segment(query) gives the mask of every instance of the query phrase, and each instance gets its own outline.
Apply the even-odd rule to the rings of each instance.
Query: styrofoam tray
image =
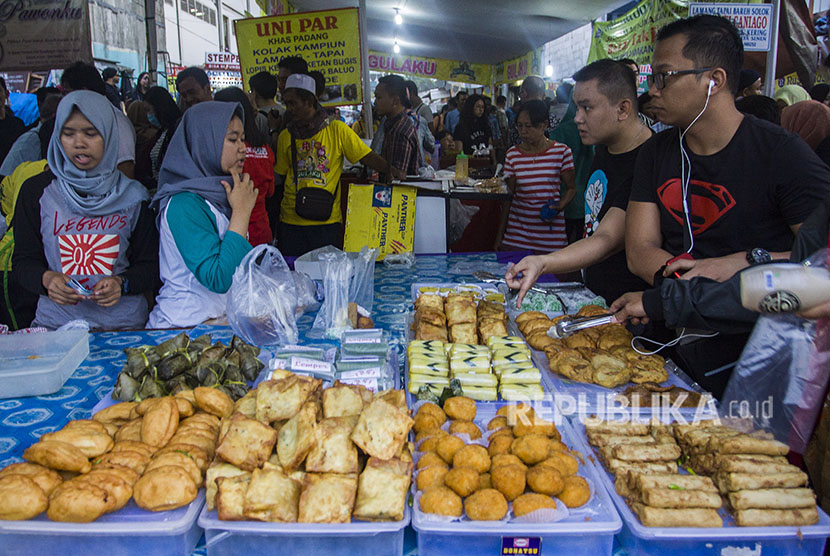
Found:
[[[596,454],[588,442],[583,422],[578,419],[570,419],[571,430],[575,431],[580,451],[593,461],[598,470],[600,481],[614,503],[623,521],[624,528],[617,540],[632,554],[652,554],[656,556],[671,551],[673,556],[699,554],[705,549],[712,554],[745,554],[740,550],[753,549],[748,554],[778,555],[787,554],[823,554],[825,539],[830,536],[830,517],[819,507],[819,523],[811,526],[795,527],[737,527],[729,511],[724,506],[718,512],[724,520],[724,526],[720,528],[670,528],[648,527],[643,525],[614,487],[614,475],[603,468]],[[729,552],[730,547],[737,551]]]

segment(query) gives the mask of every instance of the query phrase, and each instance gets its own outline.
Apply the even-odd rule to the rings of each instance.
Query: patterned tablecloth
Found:
[[[45,396],[15,399],[0,399],[0,468],[21,460],[22,452],[43,434],[63,427],[69,420],[90,418],[93,407],[112,389],[118,373],[126,361],[123,348],[143,344],[156,344],[181,332],[170,331],[110,332],[90,334],[89,355],[58,392]],[[485,253],[481,254],[418,256],[414,268],[389,267],[378,263],[375,268],[375,280],[373,317],[377,326],[389,330],[392,344],[398,349],[399,361],[405,350],[406,314],[411,308],[411,287],[412,283],[473,282],[472,271],[483,270],[503,274],[507,262],[516,262],[523,254],[511,253]],[[228,342],[232,334],[229,327],[201,326],[193,332],[201,333],[210,332],[214,340]],[[306,314],[298,320],[302,345],[319,345],[324,342],[308,340],[306,336],[314,320],[314,314]],[[416,536],[410,526],[405,533],[404,555],[417,554]],[[204,537],[193,554],[205,555]]]

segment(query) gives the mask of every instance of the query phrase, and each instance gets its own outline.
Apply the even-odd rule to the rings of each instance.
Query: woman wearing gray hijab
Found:
[[[158,222],[160,237],[160,273],[163,284],[148,322],[148,328],[190,327],[225,315],[226,293],[230,287],[235,269],[251,248],[247,238],[250,216],[258,194],[247,174],[242,174],[246,151],[242,108],[238,103],[216,102],[198,103],[187,110],[171,141],[159,174],[159,188],[152,203],[159,213]]]
[[[143,328],[149,306],[143,293],[153,290],[158,280],[158,235],[147,203],[148,195],[143,185],[118,171],[119,136],[115,111],[104,96],[90,91],[76,91],[63,98],[59,105],[47,155],[48,170],[28,180],[21,189],[15,208],[15,248],[13,256],[13,271],[20,284],[39,296],[34,324],[53,329],[75,319],[85,319],[93,329]]]

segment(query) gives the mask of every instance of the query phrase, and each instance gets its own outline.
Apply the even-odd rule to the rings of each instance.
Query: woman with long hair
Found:
[[[489,147],[492,154],[492,133],[486,112],[484,99],[481,95],[473,94],[467,98],[460,115],[458,124],[452,134],[456,145],[456,150],[461,151],[468,155],[472,155],[474,151]]]
[[[181,117],[181,112],[175,101],[167,90],[161,87],[155,86],[150,88],[145,96],[144,100],[149,106],[147,116],[149,123],[160,131],[150,152],[150,157],[154,181],[157,182],[163,159],[172,136],[171,130],[175,129],[176,124]]]
[[[150,76],[149,72],[143,72],[138,75],[135,87],[130,95],[131,101],[144,101],[147,93],[151,87]]]

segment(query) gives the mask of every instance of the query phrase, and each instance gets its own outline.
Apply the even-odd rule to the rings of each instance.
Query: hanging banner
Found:
[[[389,54],[371,51],[368,58],[369,70],[377,72],[403,74],[432,79],[486,85],[491,84],[492,74],[492,66],[488,64],[480,64],[456,61],[444,59],[415,56],[406,56],[399,54]]]
[[[76,61],[92,62],[88,0],[39,0],[35,2],[25,2],[21,1],[4,1],[0,13],[0,67],[5,71],[46,71],[57,68],[64,68]]]
[[[329,107],[362,103],[360,33],[357,8],[341,9],[237,20],[235,25],[239,59],[245,91],[250,77],[261,71],[277,74],[279,61],[288,56],[300,56],[306,60],[310,71],[318,70],[325,76],[326,88],[319,98],[322,105]]]
[[[769,4],[741,4],[719,3],[692,3],[689,7],[689,16],[701,14],[718,15],[730,20],[738,30],[741,36],[745,51],[769,51],[771,42],[772,26],[773,21],[772,12],[773,6]]]
[[[494,66],[494,80],[496,84],[508,83],[513,81],[522,80],[531,75],[542,76],[542,71],[541,62],[543,55],[543,48],[537,48],[520,57],[502,62]]]

